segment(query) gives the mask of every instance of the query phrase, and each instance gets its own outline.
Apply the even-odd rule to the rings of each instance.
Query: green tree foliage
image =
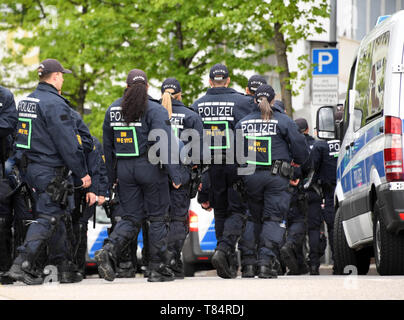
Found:
[[[274,53],[273,47],[270,40],[274,38],[274,23],[285,20],[280,29],[286,36],[286,50],[305,34],[300,28],[289,27],[300,12],[293,5],[300,1],[289,1],[289,6],[282,5],[283,1],[235,0],[208,1],[202,0],[107,0],[3,0],[0,6],[0,28],[11,30],[28,30],[30,35],[17,39],[24,49],[5,58],[3,64],[21,63],[23,55],[35,46],[40,48],[40,60],[52,57],[57,59],[66,67],[73,71],[73,75],[66,75],[63,93],[83,115],[84,105],[92,108],[91,114],[85,116],[85,120],[90,126],[91,132],[98,137],[102,137],[102,123],[107,106],[122,94],[127,73],[130,69],[139,68],[146,72],[152,85],[158,88],[166,77],[176,77],[182,85],[184,102],[189,105],[205,90],[208,84],[203,77],[212,65],[219,62],[227,64],[233,82],[245,87],[248,81],[243,74],[247,69],[263,74],[275,67],[262,62],[264,58]],[[36,80],[36,72],[17,80],[16,87],[22,87]],[[321,6],[319,15],[324,15]]]

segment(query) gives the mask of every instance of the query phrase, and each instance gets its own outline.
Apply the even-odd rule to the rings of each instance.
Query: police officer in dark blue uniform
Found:
[[[35,91],[19,102],[18,109],[19,122],[17,126],[16,147],[20,167],[30,188],[34,191],[36,219],[29,227],[24,244],[18,248],[18,255],[8,273],[13,279],[30,284],[39,284],[43,282],[41,267],[37,269],[36,260],[55,232],[65,232],[64,225],[61,221],[63,216],[68,213],[67,209],[71,203],[72,185],[67,173],[69,170],[82,179],[82,187],[86,188],[91,185],[91,179],[87,172],[82,146],[77,136],[78,132],[71,115],[71,110],[67,100],[59,94],[63,84],[63,74],[72,72],[65,69],[56,59],[46,59],[39,65],[38,72],[40,81]]]
[[[96,137],[92,136],[94,144],[93,150],[87,155],[87,163],[92,180],[92,184],[85,195],[85,201],[81,205],[80,215],[73,218],[73,229],[75,238],[74,246],[75,262],[80,273],[85,277],[85,267],[87,248],[87,240],[88,222],[91,217],[95,217],[96,205],[102,206],[105,200],[107,194],[108,186],[107,170],[105,164],[105,158],[102,147],[99,141]]]
[[[320,236],[321,225],[323,220],[326,222],[330,247],[333,253],[333,231],[335,214],[334,205],[334,194],[336,183],[336,170],[340,145],[340,140],[317,140],[313,146],[310,156],[310,160],[314,170],[314,174],[309,192],[309,199],[312,199],[309,203],[308,220],[308,229],[310,253],[309,255],[310,263],[310,275],[319,275],[320,259],[322,255]],[[320,208],[324,198],[324,209]]]
[[[177,189],[170,184],[170,197],[171,201],[170,210],[170,221],[168,243],[168,254],[169,266],[174,273],[177,279],[184,278],[184,272],[181,257],[182,250],[188,230],[187,220],[190,203],[190,184],[188,183]],[[167,109],[170,119],[172,127],[176,135],[180,139],[183,132],[188,131],[187,136],[192,134],[191,130],[194,130],[195,147],[199,149],[201,147],[201,143],[203,136],[203,125],[200,116],[192,110],[188,108],[181,102],[182,98],[182,92],[180,84],[176,78],[167,78],[162,84],[161,88],[162,98],[161,103]],[[192,163],[182,168],[189,173]],[[183,137],[184,146],[188,143],[188,137]],[[199,164],[201,157],[197,157],[195,166]],[[192,154],[188,155],[192,158]],[[201,155],[201,150],[198,151]]]
[[[240,93],[228,87],[230,83],[229,73],[226,66],[217,63],[210,70],[210,86],[205,95],[193,103],[192,107],[202,118],[205,134],[204,138],[208,137],[213,163],[209,169],[210,181],[210,199],[201,205],[206,209],[213,208],[214,210],[217,245],[216,250],[212,258],[212,264],[221,278],[235,278],[237,274],[237,266],[235,252],[235,246],[241,236],[246,216],[246,207],[239,195],[233,188],[233,184],[237,179],[237,166],[234,162],[234,137],[233,133],[235,124],[251,111],[251,98]],[[233,155],[233,159],[228,160],[227,157]]]
[[[90,190],[96,187],[93,182],[89,189],[75,188],[73,197],[75,209],[71,209],[70,214],[64,215],[63,219],[66,229],[66,236],[68,241],[63,240],[64,235],[56,232],[50,241],[48,253],[48,263],[52,265],[57,265],[58,269],[58,277],[60,283],[72,283],[82,281],[84,273],[79,271],[75,263],[76,259],[76,244],[75,237],[78,236],[77,231],[78,221],[82,214],[81,208],[84,208],[77,199],[83,196],[88,203],[90,200],[90,195],[94,196],[91,205],[95,202],[95,195]],[[82,147],[86,161],[85,161],[88,172],[91,178],[98,172],[92,163],[88,161],[88,155],[92,152],[94,145],[93,139],[89,130],[79,113],[71,108],[71,115],[77,129],[77,138]],[[82,180],[73,174],[73,181],[75,186],[80,186]],[[65,252],[68,252],[68,258],[64,259]]]
[[[103,126],[103,135],[104,149],[108,170],[114,167],[116,161],[116,172],[108,174],[117,177],[111,183],[118,181],[118,191],[120,203],[123,211],[122,218],[116,225],[102,249],[95,253],[99,273],[101,277],[109,281],[114,281],[116,262],[122,251],[139,232],[145,211],[150,225],[149,230],[150,258],[149,267],[150,271],[149,282],[170,281],[174,280],[174,274],[164,265],[167,246],[168,230],[167,226],[169,205],[169,195],[168,176],[152,158],[152,150],[156,152],[160,151],[160,158],[168,172],[174,187],[179,188],[183,182],[179,165],[174,165],[170,158],[171,152],[176,150],[177,158],[179,151],[177,140],[172,138],[173,132],[170,127],[170,123],[167,112],[159,103],[148,96],[148,82],[146,74],[142,70],[134,69],[129,72],[127,79],[127,87],[122,98],[115,101],[107,110]],[[160,137],[156,143],[157,138],[151,138],[154,134]]]
[[[241,269],[243,278],[250,278],[255,276],[256,274],[257,248],[256,237],[254,234],[254,226],[253,219],[251,215],[248,210],[247,215],[247,219],[244,231],[242,235],[238,244],[238,248],[241,254]],[[256,109],[256,106],[254,98],[255,93],[258,87],[262,85],[267,83],[266,79],[260,75],[254,75],[249,78],[248,83],[246,89],[246,94],[251,97],[251,101],[253,110],[252,111]]]
[[[10,184],[7,178],[5,165],[6,161],[9,157],[11,150],[13,137],[12,137],[15,132],[18,120],[14,97],[10,90],[0,86],[0,166],[0,219],[0,273],[4,273],[10,268],[12,261],[12,245],[11,247],[12,233],[11,228],[12,224],[11,199],[5,199],[5,195],[10,193],[11,189]]]
[[[254,233],[257,237],[257,256],[258,278],[276,278],[279,265],[279,246],[283,239],[286,225],[286,216],[290,201],[291,195],[288,190],[289,181],[293,175],[293,166],[297,166],[305,162],[308,157],[308,153],[305,139],[299,132],[295,123],[286,115],[279,110],[274,104],[275,93],[272,87],[268,85],[261,85],[255,93],[255,100],[258,104],[256,111],[243,118],[237,125],[235,129],[241,129],[244,139],[244,153],[247,157],[247,163],[241,166],[248,165],[242,177],[248,197],[248,205],[254,225]]]
[[[303,188],[311,168],[310,161],[306,161],[301,167],[295,169],[294,177],[290,184],[289,188],[292,194],[292,197],[288,213],[287,222],[286,240],[280,251],[282,260],[285,263],[289,270],[288,275],[295,275],[304,274],[308,272],[305,259],[303,255],[303,245],[306,233],[306,217],[308,208],[306,190]],[[303,118],[298,118],[295,121],[301,133],[303,133],[310,152],[316,140],[308,134],[309,130],[307,121]]]

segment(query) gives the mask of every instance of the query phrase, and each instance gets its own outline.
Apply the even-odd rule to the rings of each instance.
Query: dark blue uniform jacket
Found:
[[[160,154],[163,159],[165,156],[169,163],[163,163],[167,169],[171,179],[177,185],[181,183],[181,173],[179,165],[172,165],[170,153],[177,150],[177,159],[179,160],[178,154],[179,148],[177,139],[171,139],[174,132],[171,128],[167,110],[156,100],[149,97],[147,110],[143,116],[136,122],[127,124],[123,118],[121,110],[121,105],[123,98],[121,97],[111,104],[106,113],[103,126],[103,142],[109,181],[112,183],[116,181],[115,162],[117,158],[125,159],[134,158],[147,155],[149,148],[157,141],[148,141],[150,131],[156,129],[163,130],[168,138],[168,154]]]
[[[244,138],[244,155],[247,156],[249,151],[252,156],[248,163],[267,166],[271,165],[276,160],[283,160],[289,162],[293,161],[297,164],[301,164],[305,162],[309,155],[308,149],[305,138],[298,130],[297,126],[294,121],[290,118],[277,106],[272,107],[273,113],[271,120],[262,120],[258,105],[256,109],[237,123],[236,130],[241,128]]]
[[[246,96],[231,88],[220,87],[216,88],[209,88],[204,96],[194,102],[191,108],[193,109],[201,116],[206,133],[210,138],[210,148],[213,154],[214,149],[220,149],[224,151],[227,149],[232,148],[234,141],[231,137],[229,131],[234,129],[237,122],[250,113],[252,108],[250,96]]]
[[[39,83],[35,91],[18,103],[18,115],[19,119],[17,127],[16,144],[17,152],[24,152],[30,161],[51,167],[67,166],[72,171],[75,176],[82,178],[87,174],[86,164],[80,137],[76,125],[75,120],[72,116],[72,111],[69,105],[69,101],[59,95],[57,89],[51,85],[46,83]]]
[[[310,160],[315,171],[315,174],[313,178],[313,181],[321,180],[322,184],[336,185],[336,172],[338,157],[340,146],[340,140],[317,140],[314,145],[310,155]]]
[[[5,140],[1,143],[5,143],[5,150],[7,155],[12,146],[12,136],[15,132],[18,120],[16,107],[13,94],[12,95],[11,91],[1,86],[0,87],[0,140],[4,139]],[[2,151],[0,147],[0,156],[2,156]]]

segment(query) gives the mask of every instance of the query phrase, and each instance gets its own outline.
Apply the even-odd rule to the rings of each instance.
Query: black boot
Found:
[[[115,274],[113,254],[113,245],[109,242],[105,244],[103,248],[95,252],[94,257],[96,261],[100,277],[103,278],[108,281],[113,281],[115,278]]]
[[[30,263],[26,260],[21,264],[23,265],[13,264],[8,273],[8,275],[16,281],[20,281],[23,282],[28,285],[38,285],[43,284],[44,280],[43,274],[42,271],[40,271],[32,267]]]
[[[263,265],[259,266],[259,270],[258,277],[264,279],[266,279],[277,278],[278,274],[277,270],[279,269],[280,263],[274,258],[272,258],[269,263],[268,265]]]
[[[64,261],[59,265],[58,266],[58,279],[60,283],[75,283],[80,282],[83,280],[83,276],[79,271],[76,265],[69,261]]]
[[[321,274],[319,272],[319,266],[315,265],[314,266],[310,266],[310,275],[317,275]]]
[[[280,250],[281,259],[283,260],[289,270],[288,276],[289,275],[298,275],[299,273],[299,267],[297,259],[295,252],[295,249],[293,244],[289,242],[287,242]]]
[[[123,262],[119,262],[119,263],[116,269],[116,277],[119,278],[135,278],[136,276],[136,270],[133,266],[133,265],[132,261],[127,261]]]
[[[217,271],[218,276],[222,278],[228,279],[235,278],[236,275],[232,271],[230,267],[228,254],[221,250],[217,249],[214,254],[212,258],[212,264],[213,266]]]
[[[256,267],[253,265],[244,265],[242,268],[242,278],[254,278],[256,274]]]
[[[12,264],[12,241],[11,222],[10,218],[6,217],[0,217],[0,272],[7,272],[10,268]]]
[[[157,267],[150,267],[150,273],[148,277],[148,282],[160,282],[173,281],[175,278],[174,273],[163,263],[162,263]]]

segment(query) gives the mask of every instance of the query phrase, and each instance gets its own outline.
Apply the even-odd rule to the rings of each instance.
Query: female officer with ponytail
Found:
[[[264,84],[257,89],[255,95],[255,101],[258,105],[255,111],[245,117],[236,125],[236,129],[242,130],[244,151],[247,161],[239,166],[247,166],[242,176],[247,193],[249,210],[253,220],[256,252],[242,253],[243,255],[250,254],[251,264],[258,268],[258,278],[276,278],[279,265],[278,259],[279,245],[284,237],[286,215],[288,210],[291,196],[288,190],[289,181],[293,173],[293,167],[303,163],[309,157],[304,136],[300,134],[294,121],[285,114],[274,103],[275,92],[272,87]]]
[[[181,139],[181,134],[186,130],[188,130],[183,138],[185,144],[193,142],[196,149],[200,150],[200,140],[203,135],[203,125],[200,116],[195,112],[185,106],[181,101],[182,95],[180,83],[174,78],[167,78],[163,83],[161,89],[162,97],[161,104],[167,109],[171,122],[171,126],[177,137]],[[171,200],[170,213],[170,221],[168,241],[168,253],[169,267],[174,273],[177,279],[184,277],[183,265],[181,259],[181,253],[187,233],[187,218],[190,202],[190,185],[188,183],[177,189],[170,184],[170,196]],[[193,134],[194,140],[188,142],[187,136],[193,133],[190,130],[194,130]],[[182,168],[190,174],[190,165]],[[196,163],[200,163],[198,156]]]
[[[174,280],[174,274],[165,266],[165,256],[167,248],[168,230],[169,191],[168,176],[158,163],[154,164],[154,159],[149,158],[152,152],[151,148],[155,149],[155,142],[148,136],[160,136],[159,145],[163,144],[156,152],[160,151],[160,159],[169,159],[170,154],[174,147],[178,148],[177,140],[171,138],[172,132],[167,111],[156,101],[148,96],[148,82],[146,74],[142,70],[134,69],[129,72],[127,79],[127,87],[122,97],[114,102],[107,110],[103,126],[103,139],[106,162],[109,177],[112,184],[118,183],[118,193],[123,212],[122,219],[118,222],[106,241],[102,249],[96,252],[95,256],[100,276],[109,281],[113,281],[115,277],[116,263],[122,251],[138,235],[145,213],[149,222],[149,265],[150,275],[147,281],[154,282]],[[178,188],[182,183],[179,165],[163,164],[169,171],[170,178],[174,187]],[[168,139],[166,144],[164,136]]]

